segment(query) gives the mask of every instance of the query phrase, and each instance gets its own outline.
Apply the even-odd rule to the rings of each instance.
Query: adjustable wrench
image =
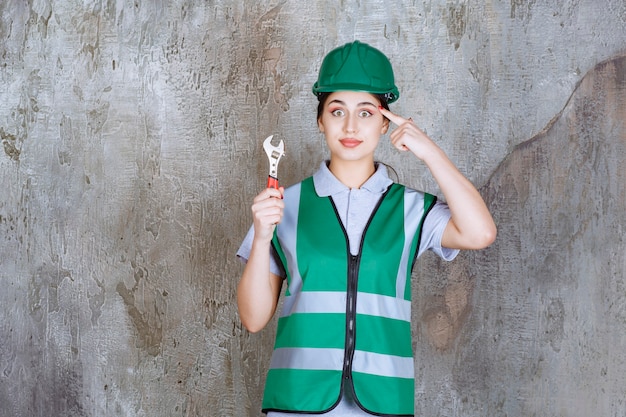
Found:
[[[273,188],[278,189],[279,185],[277,173],[278,164],[281,158],[285,154],[284,149],[284,143],[282,139],[277,146],[273,146],[271,142],[273,135],[271,135],[265,139],[263,143],[263,147],[267,155],[269,162],[269,172],[267,184],[267,188]]]

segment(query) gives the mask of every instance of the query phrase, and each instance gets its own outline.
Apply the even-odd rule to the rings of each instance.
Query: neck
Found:
[[[367,162],[361,161],[344,161],[338,162],[332,159],[330,160],[329,169],[338,180],[351,189],[358,189],[375,173],[375,166],[373,160]]]

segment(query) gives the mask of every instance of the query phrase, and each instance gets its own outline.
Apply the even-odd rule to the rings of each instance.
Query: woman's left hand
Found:
[[[442,191],[451,211],[451,218],[443,233],[441,242],[442,246],[453,249],[481,249],[490,245],[495,239],[497,232],[495,224],[480,194],[470,181],[460,172],[439,146],[415,125],[411,119],[406,119],[383,108],[379,111],[398,127],[392,131],[390,135],[392,144],[401,151],[409,150],[425,163]]]
[[[381,114],[389,119],[393,123],[398,126],[391,132],[390,137],[393,146],[401,151],[405,151],[409,150],[422,160],[426,158],[429,151],[438,148],[436,144],[415,124],[411,118],[407,119],[381,107],[379,107]]]

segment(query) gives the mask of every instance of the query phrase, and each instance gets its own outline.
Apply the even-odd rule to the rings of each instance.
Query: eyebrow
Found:
[[[370,102],[361,102],[357,104],[357,107],[369,105],[370,106],[377,107],[374,103]],[[346,103],[340,100],[336,99],[329,102],[328,105],[335,103],[345,106],[346,106]]]

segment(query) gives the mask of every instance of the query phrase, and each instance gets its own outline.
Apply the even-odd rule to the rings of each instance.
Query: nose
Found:
[[[355,115],[349,114],[345,119],[344,126],[344,130],[349,133],[353,133],[357,131],[357,119]]]

